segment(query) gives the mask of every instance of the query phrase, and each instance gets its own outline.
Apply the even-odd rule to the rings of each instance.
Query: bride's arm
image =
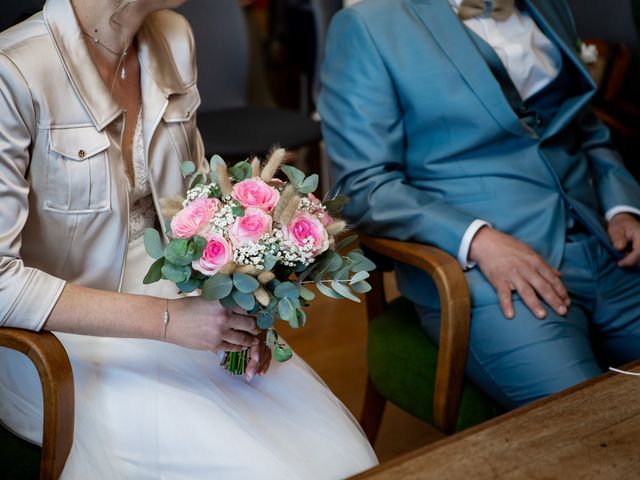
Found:
[[[47,330],[85,335],[163,340],[193,349],[219,351],[237,351],[256,344],[258,331],[253,318],[236,314],[225,309],[217,302],[208,301],[198,297],[192,297],[168,301],[160,298],[103,291],[70,284],[67,284],[43,328]],[[170,320],[167,327],[166,340],[164,336],[164,313],[168,310]]]

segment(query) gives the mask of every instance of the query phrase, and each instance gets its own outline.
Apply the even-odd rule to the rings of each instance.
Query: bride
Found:
[[[269,367],[271,358],[253,318],[196,297],[178,298],[172,285],[144,286],[142,280],[150,263],[144,251],[142,233],[146,227],[164,224],[159,200],[181,194],[186,186],[179,170],[182,160],[198,159],[202,170],[207,168],[194,114],[200,102],[195,82],[193,38],[185,19],[170,11],[186,0],[48,0],[43,11],[0,36],[0,326],[54,331],[69,354],[75,379],[76,407],[74,443],[62,477],[73,479],[102,478],[208,478],[343,478],[375,465],[376,456],[349,412],[300,358]],[[37,374],[25,356],[0,348],[0,420],[16,434],[39,444],[42,434],[42,396]],[[230,376],[218,366],[217,352],[252,348],[246,382]]]

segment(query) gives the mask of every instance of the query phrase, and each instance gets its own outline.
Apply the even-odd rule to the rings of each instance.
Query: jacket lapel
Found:
[[[461,21],[457,17],[448,0],[411,0],[416,13],[431,33],[438,44],[488,111],[503,128],[517,135],[531,135],[531,131],[524,126],[512,109],[505,97],[499,84],[481,55],[472,53],[477,50]]]

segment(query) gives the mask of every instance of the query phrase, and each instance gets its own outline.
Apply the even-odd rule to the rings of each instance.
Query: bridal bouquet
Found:
[[[354,293],[364,293],[372,289],[366,280],[375,266],[358,248],[344,256],[337,252],[357,238],[353,235],[337,242],[335,237],[345,231],[346,223],[336,217],[348,200],[345,196],[337,196],[327,201],[321,201],[313,195],[318,185],[318,175],[307,176],[294,166],[282,165],[286,152],[281,149],[274,151],[263,168],[259,159],[239,162],[229,169],[219,155],[211,158],[211,176],[196,171],[192,161],[182,164],[183,175],[192,175],[186,199],[164,201],[163,207],[172,218],[166,228],[169,241],[163,248],[159,232],[147,228],[144,238],[147,253],[155,259],[144,280],[145,285],[164,279],[175,283],[181,292],[190,293],[199,290],[204,298],[219,301],[228,309],[237,307],[257,317],[258,328],[267,330],[267,342],[276,360],[283,362],[292,357],[291,349],[280,342],[273,327],[277,318],[286,321],[295,329],[305,325],[306,319],[304,308],[315,298],[315,293],[306,286],[314,283],[320,293],[333,298],[360,301]],[[249,352],[226,352],[221,363],[231,374],[242,375],[249,360]],[[275,177],[280,170],[287,176],[288,183]]]

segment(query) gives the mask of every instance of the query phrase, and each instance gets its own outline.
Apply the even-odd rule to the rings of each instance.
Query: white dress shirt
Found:
[[[562,60],[560,50],[544,34],[527,12],[520,12],[517,8],[513,15],[505,21],[497,21],[492,18],[477,17],[464,21],[465,25],[492,46],[505,67],[522,99],[525,100],[546,87],[558,74]],[[482,227],[491,225],[483,220],[477,219],[470,224],[462,238],[458,251],[457,260],[464,269],[474,268],[475,263],[467,260],[472,240]],[[625,212],[640,215],[640,210],[626,205],[621,205],[608,210],[605,215],[608,222],[617,214]],[[449,0],[456,13],[462,0]]]

